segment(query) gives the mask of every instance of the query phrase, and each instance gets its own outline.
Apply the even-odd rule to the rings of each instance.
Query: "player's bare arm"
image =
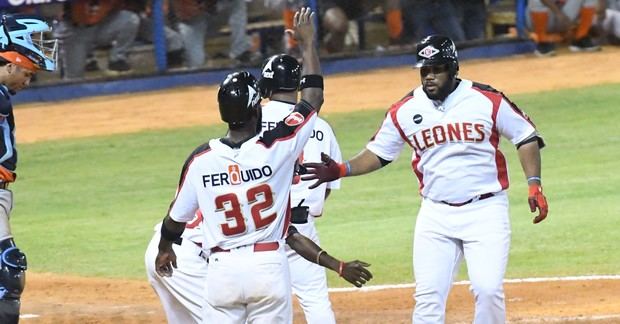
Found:
[[[172,248],[172,244],[176,239],[180,238],[185,228],[186,223],[182,222],[177,222],[170,218],[170,216],[166,216],[161,227],[161,238],[158,246],[159,250],[155,263],[156,271],[160,276],[172,276],[173,268],[177,268],[176,260],[176,256]]]
[[[525,175],[527,179],[529,188],[528,201],[531,211],[534,212],[539,211],[538,215],[534,218],[533,223],[536,224],[541,222],[547,217],[548,209],[548,204],[542,190],[541,177],[541,164],[540,149],[538,141],[534,140],[522,145],[518,146],[518,155]]]
[[[306,163],[303,165],[306,169],[306,176],[300,178],[305,181],[318,180],[308,188],[313,189],[325,182],[333,181],[346,176],[354,176],[366,174],[374,171],[386,165],[390,161],[384,161],[368,149],[364,149],[351,159],[342,163],[337,163],[326,154],[322,154],[322,159],[323,163]]]
[[[330,269],[334,271],[347,281],[357,287],[361,287],[373,277],[372,274],[366,267],[371,266],[368,263],[357,260],[349,262],[339,261],[320,248],[321,247],[305,236],[299,233],[294,227],[290,227],[286,242],[291,248],[304,258],[309,261]]]
[[[314,22],[315,13],[309,8],[302,8],[294,14],[294,37],[298,40],[303,59],[302,74],[302,79],[300,83],[301,93],[301,99],[307,101],[318,112],[323,102],[323,89],[320,65],[316,42],[316,29]]]

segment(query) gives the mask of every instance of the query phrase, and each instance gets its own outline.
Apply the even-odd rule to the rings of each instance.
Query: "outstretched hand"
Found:
[[[544,220],[547,216],[548,212],[548,204],[545,196],[542,191],[542,186],[539,184],[530,184],[529,187],[528,203],[530,207],[531,212],[535,212],[538,208],[539,214],[534,218],[533,223],[535,224],[539,223]]]
[[[343,263],[342,270],[339,274],[340,276],[350,283],[359,288],[373,278],[372,273],[366,268],[370,266],[370,264],[358,260],[349,262]]]
[[[306,175],[301,177],[301,180],[306,181],[314,180],[318,180],[310,186],[309,189],[313,189],[317,187],[323,183],[333,181],[338,179],[344,176],[343,171],[343,166],[335,161],[328,155],[324,153],[321,153],[321,158],[322,162],[320,163],[311,162],[302,164],[306,171]]]

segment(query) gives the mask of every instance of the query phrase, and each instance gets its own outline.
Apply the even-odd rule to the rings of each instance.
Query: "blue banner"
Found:
[[[37,5],[53,3],[60,3],[70,1],[68,0],[0,0],[0,8],[4,8],[17,7],[31,5]]]

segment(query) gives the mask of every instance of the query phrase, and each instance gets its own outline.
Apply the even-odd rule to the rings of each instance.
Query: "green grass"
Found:
[[[19,179],[12,188],[15,194],[15,206],[11,221],[17,243],[28,254],[30,270],[106,277],[144,278],[143,253],[152,234],[153,225],[163,217],[174,194],[181,165],[193,148],[207,139],[224,135],[224,127],[201,127],[64,141],[51,141],[20,146]],[[510,98],[527,112],[537,124],[549,146],[543,150],[543,182],[550,206],[550,217],[542,224],[534,225],[526,202],[527,190],[514,147],[505,141],[501,148],[509,160],[511,184],[510,194],[513,237],[507,277],[601,274],[620,274],[620,255],[617,251],[617,231],[620,226],[620,208],[617,203],[620,177],[615,171],[620,159],[618,121],[619,84],[580,89],[515,96]],[[348,260],[356,258],[370,262],[375,275],[374,284],[412,282],[412,234],[419,202],[418,185],[410,166],[410,149],[406,148],[396,162],[370,175],[342,180],[342,189],[333,193],[326,205],[325,217],[317,221],[322,244],[332,255]],[[337,114],[329,113],[330,107],[325,107],[324,114],[335,130],[346,158],[356,155],[383,120],[384,110]],[[345,282],[330,275],[331,286],[345,286]]]

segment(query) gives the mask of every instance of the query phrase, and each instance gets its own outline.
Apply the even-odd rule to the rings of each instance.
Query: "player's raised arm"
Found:
[[[371,266],[368,263],[357,260],[349,262],[340,261],[336,259],[323,250],[318,245],[308,238],[297,231],[294,226],[291,226],[285,242],[302,257],[309,261],[330,269],[334,271],[347,281],[357,287],[361,287],[374,276],[366,267]]]
[[[303,58],[302,77],[300,83],[301,95],[301,99],[307,102],[318,112],[323,102],[323,79],[319,61],[316,40],[316,28],[314,24],[315,13],[309,8],[302,8],[295,13],[294,20],[294,34],[299,43]]]

